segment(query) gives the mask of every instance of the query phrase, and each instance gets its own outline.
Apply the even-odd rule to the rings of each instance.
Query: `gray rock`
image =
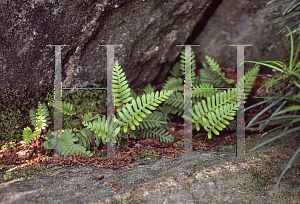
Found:
[[[71,1],[67,0],[57,1],[23,1],[14,0],[0,2],[0,29],[1,35],[0,42],[0,66],[1,76],[0,81],[1,87],[8,87],[12,89],[23,89],[29,87],[37,93],[37,101],[42,99],[46,91],[53,86],[55,61],[54,48],[45,45],[71,45],[62,49],[62,74],[64,87],[79,86],[86,82],[90,83],[99,82],[106,83],[106,55],[107,49],[98,44],[123,45],[122,47],[115,47],[115,56],[123,69],[132,88],[142,87],[157,78],[162,81],[171,66],[165,68],[164,64],[174,61],[183,47],[176,47],[176,44],[184,44],[191,33],[197,21],[203,17],[204,12],[213,0],[191,0],[187,1],[177,0],[168,1],[128,0],[83,0]]]
[[[284,60],[286,53],[285,49],[289,52],[289,48],[283,44],[282,37],[286,40],[285,33],[283,34],[276,35],[289,21],[283,21],[276,27],[277,23],[273,23],[274,20],[266,20],[266,18],[273,17],[273,13],[284,11],[289,4],[272,9],[270,8],[284,1],[277,1],[268,5],[269,0],[260,1],[242,0],[237,1],[233,0],[223,0],[215,12],[214,8],[207,10],[208,14],[212,14],[210,18],[199,23],[198,25],[201,33],[196,33],[192,34],[197,38],[191,44],[199,44],[202,46],[194,48],[196,59],[199,62],[203,61],[207,63],[205,55],[207,55],[215,60],[223,68],[237,68],[236,62],[237,50],[236,46],[227,46],[230,45],[248,45],[252,44],[254,46],[245,47],[245,61],[256,61],[273,60],[275,61]],[[246,63],[245,68],[251,68],[255,65],[252,63]],[[265,73],[270,69],[263,68],[261,72]]]

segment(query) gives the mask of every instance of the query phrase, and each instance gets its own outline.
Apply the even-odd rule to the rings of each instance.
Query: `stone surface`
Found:
[[[176,44],[184,44],[198,21],[212,0],[191,0],[187,1],[177,0],[166,1],[130,0],[81,0],[71,1],[67,0],[57,1],[44,0],[40,1],[23,1],[14,0],[0,2],[0,30],[1,34],[0,43],[0,69],[1,73],[0,84],[13,89],[24,89],[28,87],[36,92],[38,101],[48,87],[53,88],[54,72],[55,63],[54,48],[45,45],[71,45],[62,49],[62,66],[63,86],[83,86],[84,82],[106,81],[106,48],[98,44],[123,45],[115,48],[115,56],[125,72],[131,87],[135,88],[144,86],[158,77],[162,80],[168,71],[163,64],[175,61],[182,47],[176,47]],[[11,85],[5,85],[6,81]]]
[[[236,46],[227,46],[230,45],[236,45],[243,44],[248,45],[252,44],[254,46],[245,47],[245,61],[284,60],[286,53],[285,49],[290,50],[283,44],[282,37],[286,38],[283,34],[275,35],[290,21],[283,21],[276,27],[277,24],[272,22],[275,20],[266,20],[266,18],[272,17],[274,12],[284,11],[288,5],[281,6],[273,9],[270,8],[284,1],[277,1],[268,5],[269,0],[254,1],[248,0],[241,0],[237,1],[233,0],[223,0],[217,9],[209,19],[198,37],[194,40],[192,44],[199,44],[202,46],[194,48],[197,62],[203,61],[207,63],[205,55],[207,55],[219,63],[220,67],[229,68],[236,68],[236,61],[237,51]],[[246,63],[245,67],[252,68],[254,64]],[[200,27],[204,25],[202,21],[202,24],[198,24]],[[265,72],[265,67],[264,69],[261,71]]]

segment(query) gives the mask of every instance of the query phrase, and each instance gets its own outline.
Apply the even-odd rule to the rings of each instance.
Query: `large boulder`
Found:
[[[270,0],[262,0],[258,1],[246,0],[223,0],[215,11],[215,8],[207,10],[208,14],[204,16],[207,18],[197,24],[199,30],[192,34],[194,37],[192,43],[202,45],[194,48],[197,62],[206,61],[205,55],[212,57],[221,66],[219,67],[236,69],[237,47],[228,45],[254,45],[245,47],[245,61],[261,61],[270,60],[274,61],[283,60],[287,57],[288,48],[281,39],[283,36],[286,41],[286,37],[282,34],[276,35],[289,21],[284,21],[278,24],[272,22],[275,20],[267,20],[267,18],[274,17],[273,13],[277,13],[286,9],[289,4],[273,8],[272,7],[283,2],[283,0],[277,1],[275,3],[267,4]],[[271,70],[262,66],[261,72],[266,73]],[[252,68],[254,64],[246,63],[244,67]]]
[[[80,86],[87,83],[101,82],[103,85],[106,81],[106,72],[107,66],[106,56],[107,48],[98,44],[123,45],[122,47],[115,46],[115,56],[125,73],[131,88],[136,89],[144,86],[156,79],[162,81],[171,67],[170,62],[174,62],[182,47],[176,47],[176,44],[183,44],[190,35],[196,24],[202,17],[207,7],[211,4],[212,0],[172,0],[168,1],[160,0],[155,1],[143,0],[80,0],[74,1],[64,0],[58,1],[24,1],[12,0],[0,2],[0,26],[1,40],[0,47],[1,53],[0,64],[1,74],[0,83],[2,88],[7,87],[18,90],[27,88],[37,94],[35,102],[42,99],[47,91],[53,87],[55,63],[54,48],[46,45],[71,45],[62,49],[62,63],[63,87]]]

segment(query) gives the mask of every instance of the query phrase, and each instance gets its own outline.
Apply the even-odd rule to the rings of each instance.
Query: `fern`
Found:
[[[145,129],[143,132],[143,137],[144,139],[147,138],[157,139],[158,136],[160,142],[164,142],[168,143],[173,141],[174,140],[173,136],[169,134],[169,131],[163,128],[157,128],[153,129]]]
[[[127,83],[126,77],[118,63],[116,60],[113,73],[114,77],[114,87],[115,101],[115,105],[117,106],[121,106],[121,107],[134,98],[130,96],[131,94],[131,89],[130,89],[128,84]],[[117,112],[121,112],[121,108],[119,108],[118,107]]]
[[[81,153],[89,157],[93,155],[90,151],[86,151],[86,149],[82,146],[80,144],[76,144],[74,143],[78,141],[78,138],[74,137],[76,135],[73,133],[68,129],[66,129],[62,135],[62,139],[61,137],[62,143],[61,149],[60,150],[60,146],[57,146],[57,150],[61,152],[62,155],[66,156],[69,154],[75,153],[75,152],[79,154]]]
[[[209,140],[212,136],[211,131],[212,131],[217,135],[219,135],[219,131],[222,131],[229,124],[228,120],[233,120],[235,115],[236,107],[236,90],[228,90],[218,94],[217,92],[216,96],[212,96],[213,99],[207,98],[207,102],[204,100],[196,105],[195,106],[193,112],[192,110],[193,123],[195,123],[196,128],[199,132],[200,128],[199,124],[200,126],[201,124],[208,133]]]
[[[219,66],[216,61],[215,63],[214,60],[208,56],[205,56],[209,64],[214,72],[218,73],[218,75],[220,75],[224,81],[225,81],[229,84],[233,83],[235,81],[231,79],[227,79],[225,76],[225,73],[222,73],[220,68],[219,67]]]
[[[170,72],[173,77],[171,78],[178,78],[182,76],[184,74],[181,70],[181,68],[180,63],[176,63],[173,68]]]
[[[74,115],[76,114],[73,110],[72,112],[73,106],[71,103],[64,103],[63,101],[62,106],[62,112],[65,114],[70,115]],[[48,105],[54,107],[54,102],[52,102]]]
[[[155,91],[154,89],[150,84],[150,82],[144,89],[144,93],[147,93],[145,94],[150,93],[151,93]],[[134,98],[136,98],[135,96]]]
[[[31,110],[30,111],[30,116],[32,125],[36,126],[35,130],[44,129],[52,122],[48,121],[51,118],[47,117],[49,116],[49,113],[45,104],[41,104],[39,103],[37,111]]]
[[[84,125],[86,126],[91,130],[95,132],[96,140],[96,145],[99,146],[100,142],[101,140],[103,144],[107,144],[105,143],[110,140],[110,136],[111,136],[113,132],[112,130],[114,126],[110,116],[108,118],[108,124],[106,124],[107,120],[105,115],[103,115],[101,120],[101,116],[97,118],[99,119],[92,122],[88,122],[88,123]],[[118,127],[114,130],[115,136],[117,136],[120,130],[120,127]],[[116,143],[116,139],[111,138],[113,139],[112,142]],[[107,133],[107,129],[108,131],[108,136]]]
[[[216,87],[224,87],[225,83],[223,82],[223,78],[216,72],[209,68],[202,62],[204,68],[200,70],[201,76],[200,74],[200,79],[202,83],[214,85],[212,86]]]
[[[194,84],[193,85],[192,100],[193,120],[190,118],[193,123],[193,127],[200,131],[200,124],[208,133],[208,137],[211,138],[213,131],[216,135],[225,128],[228,129],[232,129],[235,123],[230,120],[234,120],[235,113],[237,106],[237,94],[239,99],[244,95],[244,90],[242,86],[243,93],[236,93],[236,90],[229,90],[219,94],[219,90],[217,90],[213,87],[223,87],[226,82],[230,84],[233,80],[226,79],[224,73],[221,73],[219,66],[214,60],[207,56],[206,57],[210,66],[208,68],[205,63],[201,62],[205,68],[201,70],[201,77],[198,76],[193,79]],[[174,67],[171,73],[174,77],[169,79],[163,88],[163,90],[174,90],[173,94],[169,97],[160,109],[160,111],[165,112],[167,118],[169,118],[168,114],[177,114],[183,117],[183,111],[184,103],[182,78],[180,78],[184,73],[185,60],[181,60],[181,64]],[[245,90],[246,96],[248,96],[254,81],[259,70],[259,66],[255,66],[252,70],[247,73],[245,79]],[[183,55],[181,59],[185,59]]]
[[[198,86],[194,86],[194,89],[192,93],[192,96],[196,98],[203,97],[208,98],[206,97],[210,97],[218,92],[218,90],[214,89],[212,85],[211,84],[207,84],[203,83],[205,84],[201,84]]]
[[[162,90],[168,90],[179,91],[183,91],[184,89],[183,80],[183,79],[178,77],[176,78],[172,78],[167,81],[163,87]]]
[[[35,136],[36,136],[41,133],[41,130],[37,130],[33,132],[32,131],[29,127],[26,127],[23,132],[23,141],[20,142],[24,145],[22,146],[27,146],[27,144],[29,144]]]
[[[157,111],[154,111],[153,113],[149,115],[141,122],[139,127],[137,128],[146,129],[147,129],[159,127],[163,127],[168,128],[167,123],[165,120],[164,116],[161,112]]]
[[[136,101],[134,98],[132,101],[133,102],[122,107],[122,112],[119,113],[120,118],[115,120],[117,121],[115,122],[123,126],[123,132],[127,132],[129,125],[132,130],[136,130],[136,126],[139,126],[139,122],[142,122],[142,117],[146,117],[146,114],[151,114],[150,110],[154,110],[157,108],[153,107],[157,105],[169,97],[173,91],[166,91],[162,90],[159,94],[158,90],[154,95],[153,91],[151,94],[145,94],[140,98],[141,97],[137,97]]]
[[[90,146],[92,142],[91,139],[92,132],[87,128],[84,129],[80,132],[82,133],[76,133],[76,135],[75,135],[78,139],[78,144],[79,144],[84,147],[85,147],[89,150],[90,150]]]
[[[195,74],[196,67],[195,56],[193,50],[191,50],[191,79],[194,80],[195,80],[196,72]],[[183,60],[180,60],[181,64],[180,62],[180,67],[182,74],[180,75],[184,75],[185,73],[185,50],[184,48],[181,52],[180,58]]]
[[[23,132],[23,140],[21,143],[25,146],[31,142],[34,137],[41,133],[41,130],[46,128],[51,122],[47,121],[49,120],[49,113],[46,106],[44,104],[40,104],[39,102],[37,111],[33,110],[30,110],[30,116],[32,125],[36,126],[34,133],[29,127],[25,128]]]

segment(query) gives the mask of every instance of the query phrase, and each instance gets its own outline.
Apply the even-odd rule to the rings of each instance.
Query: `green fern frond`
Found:
[[[125,73],[123,73],[123,71],[119,65],[117,60],[115,63],[113,74],[114,76],[113,84],[114,83],[115,102],[115,106],[121,106],[121,107],[128,102],[129,102],[134,98],[130,96],[131,94],[131,89],[130,89],[126,79]],[[119,108],[118,107],[117,112],[121,112],[121,108]]]
[[[130,91],[130,96],[135,99],[136,99],[137,95],[135,91],[131,90]]]
[[[200,128],[199,124],[202,125],[208,133],[208,137],[210,140],[211,136],[211,131],[218,135],[219,134],[218,130],[220,131],[224,129],[230,123],[226,120],[233,120],[234,118],[230,116],[235,116],[236,106],[236,90],[228,90],[221,93],[217,93],[216,96],[212,96],[213,99],[207,98],[207,102],[204,100],[202,100],[202,104],[200,103],[194,106],[194,110],[192,112],[193,121],[191,122],[195,123],[196,128],[199,132]]]
[[[87,128],[84,129],[80,131],[82,132],[76,134],[76,136],[78,139],[78,143],[82,146],[88,149],[89,150],[90,150],[90,146],[92,142],[91,138],[92,132]]]
[[[170,95],[170,96],[165,102],[165,104],[172,106],[174,108],[179,109],[183,109],[184,105],[184,97],[182,93],[180,92],[174,92],[174,93]]]
[[[73,133],[68,129],[66,129],[62,135],[61,141],[62,143],[61,150],[58,145],[57,148],[57,150],[60,151],[63,156],[68,156],[66,155],[75,153],[82,154],[80,153],[84,154],[86,156],[90,157],[93,155],[90,151],[86,151],[86,149],[82,146],[80,144],[76,144],[74,143],[78,141],[78,138],[76,138],[74,133]]]
[[[180,63],[177,62],[173,67],[173,68],[170,72],[170,73],[173,77],[171,78],[178,78],[182,76],[183,76],[183,71],[182,73]]]
[[[162,90],[159,94],[158,90],[154,95],[153,91],[151,94],[143,94],[141,98],[137,96],[137,100],[133,99],[131,103],[126,105],[122,107],[122,112],[118,112],[120,117],[115,122],[123,126],[123,131],[127,133],[128,125],[134,131],[136,126],[139,126],[139,122],[142,122],[142,118],[146,117],[146,114],[151,114],[150,110],[154,110],[157,108],[153,106],[157,106],[164,101],[171,95],[173,91],[171,90],[167,90],[169,91]]]
[[[245,101],[246,101],[253,87],[254,81],[255,81],[260,68],[260,66],[256,64],[254,67],[245,74],[245,80],[244,84],[240,83],[239,83],[241,80],[240,78],[238,83],[236,86],[240,88],[237,90],[241,90],[237,93],[238,104],[238,108],[241,102],[240,101],[243,97]]]
[[[101,140],[103,144],[107,144],[105,143],[110,140],[110,135],[112,135],[111,126],[113,130],[114,125],[111,120],[109,116],[108,119],[108,125],[107,122],[106,117],[104,114],[102,117],[102,120],[101,117],[100,117],[92,122],[88,122],[85,124],[84,125],[90,129],[90,130],[95,132],[96,141],[96,145],[99,146]],[[119,138],[117,137],[119,133],[120,129],[118,126],[114,131],[115,131],[115,139]],[[113,140],[114,143],[117,141]],[[107,133],[107,129],[108,131],[108,136]]]
[[[212,97],[212,95],[214,95],[218,92],[220,91],[216,90],[215,90],[211,84],[201,84],[198,86],[193,87],[192,96],[193,97],[203,97],[207,98],[208,97]]]
[[[23,131],[23,140],[20,142],[22,143],[24,147],[31,142],[34,137],[41,133],[41,130],[37,130],[33,132],[32,131],[29,127],[26,127]]]
[[[192,86],[194,87],[195,86],[199,86],[200,84],[204,84],[202,83],[201,82],[201,77],[197,75],[195,78],[195,79],[192,80]]]
[[[23,130],[23,140],[21,143],[25,146],[30,143],[33,138],[37,135],[41,133],[41,130],[46,128],[51,122],[47,120],[51,120],[50,119],[48,116],[50,115],[47,108],[44,104],[39,103],[36,111],[31,109],[30,112],[30,117],[32,125],[36,126],[35,129],[36,130],[32,133],[31,129],[29,128],[28,127]]]
[[[149,138],[156,139],[156,137],[158,137],[160,142],[165,142],[167,143],[172,142],[174,141],[174,137],[168,132],[169,131],[163,128],[156,128],[154,129],[144,129],[143,134],[143,138],[146,139],[144,138]]]
[[[189,48],[191,51],[191,79],[194,80],[195,80],[196,74],[195,72],[196,68],[196,64],[194,52],[191,48]],[[181,52],[180,58],[183,60],[180,60],[180,68],[183,76],[185,73],[185,50],[184,48]]]
[[[137,128],[138,129],[147,129],[159,127],[163,126],[166,127],[166,126],[164,125],[168,123],[164,120],[164,117],[162,113],[158,111],[154,111],[154,112],[148,115],[143,120]]]
[[[85,114],[84,117],[84,123],[95,119],[99,117],[99,114],[96,114],[94,117],[93,114],[90,112],[89,112]]]
[[[230,120],[230,124],[226,126],[226,130],[236,130],[236,126],[237,122],[236,120],[232,120],[231,122]]]
[[[225,85],[224,81],[223,83],[223,78],[216,72],[209,68],[202,62],[204,68],[200,70],[200,77],[201,83],[206,84],[210,84],[214,86],[212,87],[224,87]]]
[[[172,78],[168,80],[163,87],[162,90],[169,90],[178,91],[182,91],[184,90],[183,79],[181,78]]]
[[[69,115],[73,115],[77,114],[73,111],[72,112],[73,106],[71,103],[68,103],[62,102],[62,112],[65,114]]]
[[[231,79],[227,79],[225,76],[225,73],[222,73],[220,68],[219,67],[218,63],[213,60],[213,59],[206,55],[207,56],[205,56],[208,62],[208,63],[212,69],[213,71],[218,73],[218,75],[220,75],[224,81],[225,81],[229,84],[233,83],[235,81]]]
[[[46,106],[44,105],[46,104],[41,104],[39,103],[37,111],[33,110],[30,110],[30,116],[32,125],[36,126],[35,130],[39,130],[44,129],[50,124],[51,124],[50,119],[48,116],[50,115]]]
[[[156,90],[151,86],[150,82],[144,89],[144,93],[147,94],[154,92]]]
[[[245,78],[245,101],[248,97],[248,96],[250,93],[254,83],[257,77],[256,75],[257,75],[260,69],[260,67],[257,63],[250,71],[246,73]]]

